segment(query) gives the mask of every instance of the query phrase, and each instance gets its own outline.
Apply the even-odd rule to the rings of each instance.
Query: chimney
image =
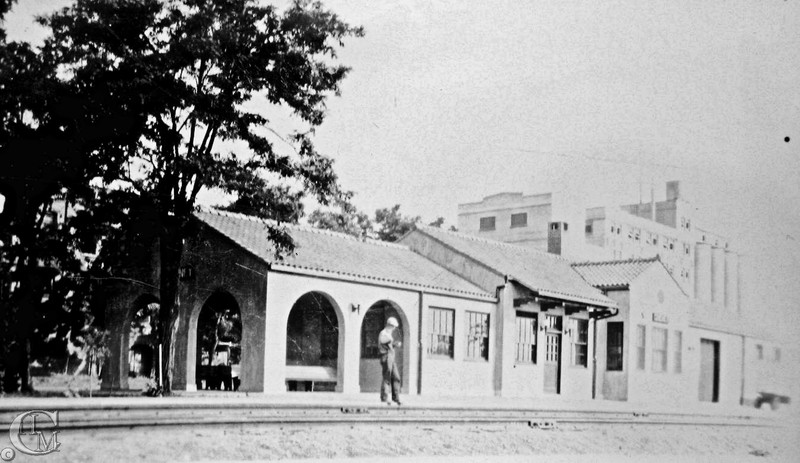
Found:
[[[677,181],[668,181],[666,184],[666,197],[667,201],[671,201],[675,200],[680,199],[680,182],[676,180]]]
[[[654,186],[651,182],[651,187],[650,216],[650,220],[652,221],[656,221],[656,205],[654,197]]]
[[[565,223],[559,222],[550,222],[548,225],[548,233],[547,252],[550,253],[560,255],[562,252],[562,233]]]

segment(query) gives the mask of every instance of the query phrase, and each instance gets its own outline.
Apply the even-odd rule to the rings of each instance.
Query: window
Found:
[[[551,223],[550,227],[552,231],[553,230],[558,230],[559,228],[559,224],[557,223]]]
[[[607,347],[606,370],[611,371],[623,371],[623,350],[624,322],[607,322]]]
[[[436,308],[431,308],[430,342],[428,351],[430,355],[453,358],[454,346],[454,310],[450,309]]]
[[[467,327],[467,349],[466,358],[471,359],[479,359],[488,360],[489,350],[489,314],[466,311]]]
[[[761,344],[757,344],[756,346],[757,358],[759,360],[763,360],[763,347]]]
[[[523,227],[527,227],[527,213],[518,213],[511,215],[511,228]]]
[[[569,224],[565,223],[563,225],[563,231],[568,231],[568,225]]]
[[[593,232],[593,226],[590,222],[589,224],[586,224],[585,229],[585,233],[590,234],[594,233]]]
[[[515,359],[517,363],[536,363],[537,329],[537,317],[535,313],[521,312],[517,310],[516,315],[517,342],[516,340],[516,355]]]
[[[674,366],[673,368],[675,373],[682,373],[682,331],[674,331]]]
[[[653,327],[653,336],[652,367],[652,371],[657,372],[662,372],[666,371],[667,365],[667,349],[668,345],[667,338],[668,332],[666,329]]]
[[[588,351],[588,320],[572,319],[573,328],[572,335],[572,339],[573,347],[572,351],[573,355],[573,365],[587,367]]]
[[[490,231],[495,230],[495,217],[491,216],[493,217],[486,217],[480,218],[480,231]]]
[[[774,361],[776,362],[780,362],[781,358],[781,352],[780,348],[775,348],[774,351]]]
[[[636,330],[636,338],[637,360],[637,369],[641,370],[645,370],[645,360],[646,338],[646,327],[642,325],[637,325]]]

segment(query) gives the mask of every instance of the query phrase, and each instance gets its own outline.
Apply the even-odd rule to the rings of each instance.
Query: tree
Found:
[[[70,7],[43,20],[53,31],[44,48],[60,62],[59,74],[69,76],[69,84],[98,93],[108,105],[137,103],[135,121],[126,135],[136,137],[121,158],[118,152],[97,150],[123,188],[137,195],[155,211],[160,265],[160,332],[163,336],[165,391],[170,391],[174,353],[172,345],[178,325],[178,272],[189,222],[201,190],[215,188],[238,197],[231,208],[243,208],[268,217],[281,195],[266,179],[291,180],[326,204],[337,188],[331,160],[316,150],[311,139],[314,128],[324,120],[326,97],[339,94],[339,84],[349,69],[335,63],[337,49],[348,36],[362,36],[362,29],[349,26],[317,2],[297,1],[281,13],[273,6],[261,6],[254,0],[78,0]],[[307,128],[280,138],[294,147],[286,152],[276,149],[266,111],[275,107],[289,109]],[[279,252],[291,249],[292,241],[281,225],[272,225],[269,235]],[[239,142],[236,153],[220,145]]]
[[[350,201],[354,192],[347,192],[336,199],[336,207],[330,210],[316,210],[311,213],[308,218],[309,224],[314,227],[349,234],[361,238],[372,237],[373,231],[373,226],[372,222],[367,214],[359,211]]]
[[[113,128],[121,116],[127,122],[128,105],[116,105],[101,113],[102,104],[87,94],[81,100],[81,91],[59,78],[57,64],[52,56],[23,42],[7,42],[4,31],[0,29],[0,157],[3,163],[0,172],[0,195],[4,198],[0,214],[0,341],[2,351],[0,366],[5,390],[31,390],[29,371],[32,335],[48,334],[37,323],[48,325],[51,315],[62,309],[68,312],[81,305],[73,301],[59,300],[55,288],[65,286],[54,282],[63,277],[63,282],[70,283],[81,273],[74,268],[74,237],[69,228],[53,227],[51,206],[57,197],[65,197],[69,201],[77,201],[87,189],[89,179],[102,174],[94,156],[96,147],[104,144],[106,153],[116,153],[105,135],[119,133]],[[5,1],[0,4],[0,20],[14,2]],[[109,173],[112,169],[112,162],[103,167]],[[115,142],[124,142],[124,136],[116,136]]]
[[[375,222],[378,226],[377,235],[380,240],[394,242],[398,240],[413,228],[416,223],[420,222],[421,218],[419,216],[411,217],[402,215],[399,211],[401,205],[397,204],[391,208],[385,208],[376,210],[375,215]]]

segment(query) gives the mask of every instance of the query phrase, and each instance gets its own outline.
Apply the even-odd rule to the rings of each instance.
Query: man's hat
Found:
[[[386,325],[395,327],[399,327],[399,324],[396,318],[394,317],[389,317],[386,322]]]

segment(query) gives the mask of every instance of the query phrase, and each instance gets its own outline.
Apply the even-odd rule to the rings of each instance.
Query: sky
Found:
[[[329,0],[324,3],[347,22],[365,27],[365,38],[347,40],[338,58],[353,69],[343,84],[341,96],[329,99],[326,122],[316,132],[316,146],[335,159],[335,168],[344,188],[355,192],[354,204],[366,212],[400,203],[402,212],[431,221],[442,215],[448,225],[457,223],[457,205],[503,191],[560,192],[587,206],[648,201],[652,187],[657,199],[663,199],[665,181],[680,180],[682,192],[698,208],[700,226],[728,237],[742,257],[742,307],[782,332],[798,336],[800,327],[800,103],[800,2],[792,0],[717,1],[518,1]],[[12,39],[41,36],[31,18],[66,2],[62,0],[21,0],[5,24]]]

